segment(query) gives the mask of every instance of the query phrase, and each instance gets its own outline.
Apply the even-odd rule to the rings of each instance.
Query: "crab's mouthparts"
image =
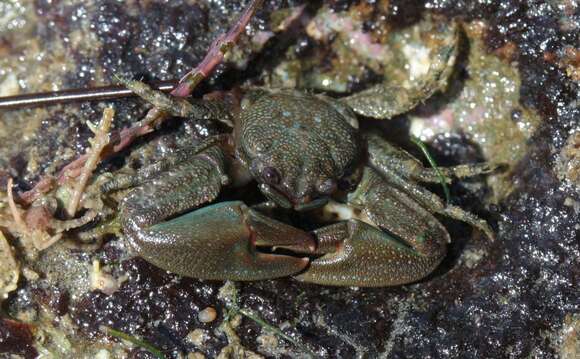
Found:
[[[328,196],[317,197],[313,198],[310,194],[297,198],[276,188],[264,184],[260,184],[259,188],[266,198],[281,208],[292,209],[299,211],[306,211],[324,206],[329,200]]]
[[[314,197],[310,194],[300,197],[294,197],[290,195],[279,190],[275,189],[280,195],[284,197],[287,201],[291,203],[291,207],[296,211],[306,211],[322,207],[330,200],[327,196]]]
[[[276,189],[276,191],[288,201],[291,203],[291,207],[296,211],[306,211],[314,209],[319,208],[325,205],[329,200],[328,196],[314,196],[311,194],[307,194],[301,197],[294,197],[288,194],[283,192]]]
[[[294,204],[294,210],[299,211],[307,211],[313,209],[319,208],[327,204],[330,198],[326,197],[320,197],[311,200],[309,197],[307,201],[302,201]]]

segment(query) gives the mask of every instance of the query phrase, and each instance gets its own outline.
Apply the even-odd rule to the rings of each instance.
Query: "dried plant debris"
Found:
[[[68,181],[59,185],[47,178],[39,182],[31,196],[19,196],[19,201],[24,204],[25,209],[15,203],[13,189],[13,180],[10,176],[7,181],[6,200],[12,218],[11,222],[7,221],[4,225],[18,237],[25,253],[28,258],[36,258],[39,252],[50,247],[60,240],[65,232],[82,226],[93,220],[97,215],[95,208],[90,208],[96,204],[92,199],[87,200],[82,207],[88,210],[80,217],[75,217],[88,183],[93,179],[93,172],[102,159],[101,153],[109,142],[109,133],[114,113],[113,109],[105,109],[102,120],[97,129],[90,127],[96,137],[88,141],[92,144],[86,157],[87,159],[78,175],[71,178],[67,175]],[[65,205],[68,216],[64,218],[57,218],[57,212]],[[26,200],[32,201],[27,205]],[[37,189],[43,187],[42,191]],[[75,180],[76,182],[68,183]]]
[[[109,143],[109,132],[113,121],[114,111],[111,107],[104,110],[102,119],[97,128],[88,121],[89,127],[95,136],[90,142],[91,145],[86,162],[85,162],[81,173],[74,187],[74,190],[70,198],[70,200],[66,208],[69,217],[75,217],[80,201],[88,182],[97,166],[101,160],[101,153]]]

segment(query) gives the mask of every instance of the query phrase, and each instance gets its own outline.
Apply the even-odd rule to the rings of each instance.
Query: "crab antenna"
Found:
[[[202,62],[182,78],[177,85],[175,80],[155,82],[152,87],[158,91],[168,92],[177,97],[188,97],[193,90],[223,59],[228,50],[233,46],[261,4],[264,0],[252,0],[233,27],[226,33],[218,37],[214,42]],[[66,90],[53,92],[37,93],[5,97],[0,97],[0,110],[6,110],[60,104],[83,101],[95,101],[136,96],[133,92],[123,86],[111,86]]]
[[[106,86],[91,88],[75,89],[52,92],[37,93],[20,95],[5,97],[0,97],[0,110],[9,110],[30,107],[46,106],[66,103],[86,101],[97,101],[137,96],[132,91],[124,86],[110,85],[112,86]],[[172,91],[178,81],[175,80],[153,82],[152,87],[155,89],[164,92],[168,92]]]

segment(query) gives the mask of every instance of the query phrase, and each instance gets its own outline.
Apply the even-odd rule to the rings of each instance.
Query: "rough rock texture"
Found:
[[[578,97],[579,8],[575,1],[432,1],[377,1],[375,21],[391,21],[398,26],[410,25],[428,11],[468,22],[481,19],[487,26],[482,38],[488,52],[511,63],[521,77],[520,104],[538,113],[542,120],[527,141],[526,155],[510,168],[511,189],[497,204],[490,205],[482,186],[458,184],[452,188],[456,203],[485,216],[497,230],[497,242],[489,243],[462,224],[445,221],[454,239],[447,259],[435,273],[419,283],[400,287],[377,289],[331,288],[301,284],[291,279],[236,284],[239,307],[253,310],[265,321],[281,329],[298,344],[276,336],[273,340],[265,329],[246,317],[234,328],[242,346],[261,355],[289,357],[312,355],[321,357],[522,358],[574,358],[580,351],[580,298],[578,290],[580,275],[580,185],[573,175],[578,156],[574,133],[580,132]],[[28,274],[18,289],[3,304],[4,313],[30,325],[3,319],[0,323],[0,351],[31,357],[36,351],[90,357],[101,350],[134,358],[150,357],[144,351],[113,346],[98,328],[102,324],[143,338],[171,357],[197,351],[213,358],[232,340],[217,329],[227,313],[226,301],[217,298],[223,283],[204,283],[167,274],[138,259],[129,259],[122,241],[113,238],[96,252],[85,252],[58,245],[48,250],[32,267],[41,277]],[[224,30],[241,8],[237,1],[137,1],[39,1],[0,2],[0,41],[0,95],[110,83],[114,74],[164,79],[183,72],[202,57],[215,35]],[[90,133],[83,121],[98,119],[104,104],[76,104],[51,108],[0,113],[0,187],[4,188],[8,174],[16,179],[20,189],[27,189],[45,172],[53,173],[85,148]],[[200,91],[228,88],[245,82],[260,83],[260,72],[275,68],[289,47],[297,57],[310,54],[312,46],[303,30],[270,39],[262,52],[254,53],[247,72],[231,64],[222,67]],[[438,160],[444,164],[480,160],[476,133],[434,136],[431,146]],[[109,267],[115,280],[126,276],[119,290],[108,296],[89,287],[90,262],[96,259]],[[154,140],[156,154],[169,151],[193,133],[191,124],[173,124],[143,141]],[[139,100],[115,101],[117,127],[135,120],[144,114]],[[294,6],[300,2],[268,1],[254,23],[252,32],[269,29],[271,10]],[[361,4],[348,1],[310,2],[305,13],[312,16],[325,4],[335,11],[344,11]],[[217,320],[202,324],[196,314],[210,305],[218,310]],[[404,118],[387,124],[394,134],[405,127]],[[103,167],[115,169],[123,159],[115,159]],[[34,331],[45,337],[32,343]],[[169,136],[179,133],[178,141]],[[366,28],[374,29],[370,19]]]

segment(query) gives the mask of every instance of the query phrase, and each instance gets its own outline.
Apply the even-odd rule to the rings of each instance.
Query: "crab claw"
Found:
[[[350,220],[325,227],[315,231],[319,244],[318,252],[327,253],[312,261],[308,269],[294,278],[301,281],[325,285],[377,287],[398,285],[416,281],[434,269],[443,257],[423,255],[394,237],[364,222],[356,220]]]
[[[366,167],[361,180],[356,190],[350,194],[346,204],[330,203],[324,209],[344,217],[344,221],[318,229],[314,233],[318,240],[317,254],[324,254],[312,261],[310,267],[297,278],[309,282],[328,285],[357,286],[388,286],[404,284],[420,280],[432,272],[445,256],[449,235],[445,228],[422,203],[389,183],[373,169]]]
[[[151,226],[144,230],[135,231],[128,236],[131,244],[138,254],[157,266],[174,273],[190,277],[213,280],[260,280],[288,276],[303,271],[309,263],[309,259],[274,253],[275,249],[282,248],[304,253],[315,251],[316,244],[313,235],[283,223],[269,218],[249,208],[240,201],[214,204]]]

